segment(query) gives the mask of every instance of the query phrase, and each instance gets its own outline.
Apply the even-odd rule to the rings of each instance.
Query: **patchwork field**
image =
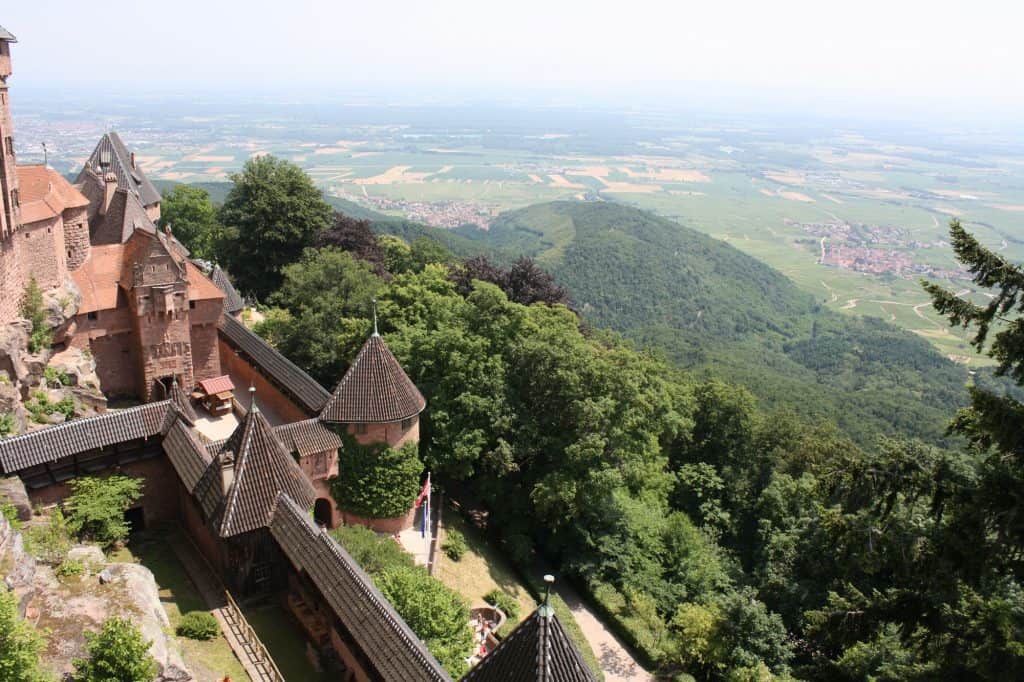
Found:
[[[1024,153],[1013,137],[969,136],[960,130],[837,130],[824,125],[775,124],[724,119],[688,126],[686,116],[551,110],[519,112],[390,107],[342,108],[331,114],[274,113],[272,106],[265,112],[191,114],[183,118],[127,115],[117,123],[123,138],[138,151],[138,161],[153,178],[183,182],[224,182],[251,157],[270,153],[300,164],[326,192],[382,212],[450,228],[472,223],[486,229],[499,212],[558,199],[619,201],[652,210],[724,240],[782,270],[825,305],[851,315],[876,315],[920,334],[956,361],[981,364],[958,330],[951,330],[930,311],[919,284],[922,278],[941,281],[970,296],[971,285],[959,270],[945,237],[950,217],[959,217],[988,245],[1013,260],[1024,260]],[[50,144],[52,164],[72,173],[108,124],[99,120],[53,121],[65,116],[57,104],[31,106],[16,123],[27,161],[60,124],[74,130],[74,146]]]

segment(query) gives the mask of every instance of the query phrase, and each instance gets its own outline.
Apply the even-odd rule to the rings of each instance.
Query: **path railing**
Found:
[[[222,613],[240,641],[251,650],[253,660],[271,682],[285,682],[285,678],[277,667],[263,643],[245,618],[242,612],[229,592],[225,590],[224,594],[226,603]]]

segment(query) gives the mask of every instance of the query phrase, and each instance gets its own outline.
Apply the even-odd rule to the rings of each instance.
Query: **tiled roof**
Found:
[[[320,530],[306,511],[283,493],[278,499],[270,529],[271,533],[297,570],[305,571],[376,670],[380,679],[408,682],[451,680],[449,676],[347,552],[324,531]]]
[[[229,313],[234,313],[244,309],[244,302],[242,298],[234,287],[227,275],[218,265],[214,265],[210,278],[213,283],[223,292],[225,298],[224,305],[224,310]]]
[[[223,375],[213,378],[204,380],[199,383],[199,387],[208,395],[215,395],[222,392],[227,392],[234,391],[235,387],[229,375]]]
[[[505,637],[496,648],[462,678],[463,682],[597,682],[584,662],[581,655],[565,631],[551,607],[542,605]]]
[[[16,37],[7,30],[0,25],[0,40],[8,42],[17,42]]]
[[[181,420],[175,420],[164,438],[162,446],[183,484],[189,492],[193,492],[213,460],[205,448],[195,437],[191,429]]]
[[[174,380],[170,391],[169,398],[178,410],[189,426],[194,426],[197,416],[193,408],[189,397],[183,390],[178,382]]]
[[[69,208],[82,208],[88,205],[88,199],[57,172],[40,164],[33,165],[20,165],[16,167],[18,177],[22,224],[27,224],[57,217]]]
[[[75,419],[63,424],[49,427],[23,435],[0,439],[0,472],[9,473],[93,449],[142,438],[152,437],[163,432],[172,406],[171,401],[162,401],[88,418]]]
[[[105,198],[105,180],[87,166],[80,174],[76,184],[89,201],[90,241],[94,244],[106,244],[124,242],[137,230],[155,233],[156,227],[137,196],[129,190],[121,187],[116,189],[105,213],[101,215],[100,210]]]
[[[317,418],[281,425],[274,427],[275,434],[285,447],[291,452],[295,452],[302,456],[339,449],[342,445],[341,439],[337,434],[325,427],[323,423]]]
[[[121,274],[124,245],[120,243],[104,245],[96,245],[91,247],[86,261],[76,270],[71,273],[72,278],[82,295],[82,301],[78,310],[78,314],[114,309],[118,306],[119,288],[118,284]]]
[[[331,398],[321,413],[321,419],[328,422],[349,423],[375,423],[399,421],[420,413],[426,407],[426,401],[387,347],[382,337],[375,332],[363,346],[336,388]]]
[[[222,457],[231,452],[235,458],[233,483],[227,494],[219,531],[222,537],[228,537],[269,526],[272,509],[279,493],[283,491],[306,509],[312,507],[316,494],[309,480],[275,435],[272,428],[258,409],[251,409],[224,446]]]
[[[319,412],[331,396],[320,384],[282,355],[230,314],[224,313],[220,328],[223,335],[231,345],[245,353],[253,364],[294,398],[299,406],[312,414]]]
[[[161,196],[137,164],[133,168],[131,153],[116,132],[111,131],[103,136],[86,162],[86,170],[93,169],[94,173],[99,172],[112,172],[117,176],[118,187],[129,191],[137,197],[145,207],[161,201]],[[100,170],[100,157],[105,152],[109,153],[110,159],[110,168]],[[80,174],[76,182],[82,182],[84,177]]]

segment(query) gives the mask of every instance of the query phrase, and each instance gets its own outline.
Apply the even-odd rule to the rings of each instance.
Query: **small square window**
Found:
[[[401,428],[403,432],[409,430],[412,426],[414,422],[414,418],[410,417],[402,420],[401,424]]]
[[[92,321],[98,320],[98,313],[95,311],[91,311],[87,313],[87,319],[90,320],[94,320]]]
[[[189,308],[191,309],[195,309],[196,307],[196,303],[194,300],[190,300],[189,303]]]
[[[363,423],[358,423],[360,424],[355,424],[355,433],[358,435],[365,435],[368,429],[367,424]]]

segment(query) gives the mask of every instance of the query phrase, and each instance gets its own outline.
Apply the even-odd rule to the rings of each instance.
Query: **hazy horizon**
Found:
[[[97,12],[82,3],[46,1],[5,9],[0,24],[16,35],[12,88],[29,96],[85,90],[98,100],[109,94],[225,96],[245,92],[254,98],[345,99],[352,102],[420,104],[491,102],[521,106],[590,106],[621,109],[654,108],[836,116],[869,120],[1009,122],[1014,125],[1024,111],[1024,89],[1017,69],[1024,61],[1024,45],[1012,35],[1024,17],[1024,9],[981,2],[965,13],[948,3],[861,3],[856,9],[823,7],[826,3],[786,2],[773,5],[731,2],[709,7],[684,7],[641,0],[617,12],[574,1],[555,4],[525,3],[499,9],[466,1],[345,6],[323,3],[205,3],[183,0],[171,12],[155,13],[140,5],[122,7],[116,12]]]

